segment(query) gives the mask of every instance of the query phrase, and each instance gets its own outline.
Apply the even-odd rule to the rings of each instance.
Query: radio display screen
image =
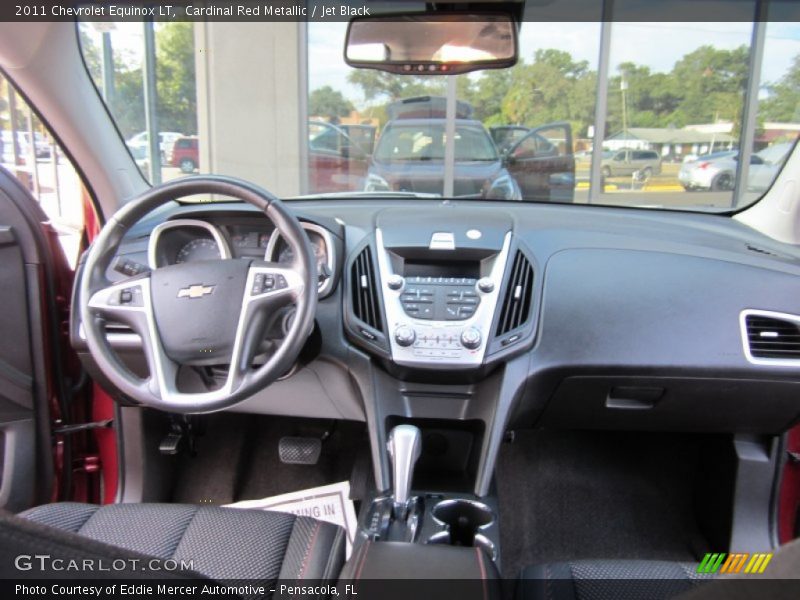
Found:
[[[472,278],[476,279],[480,277],[480,263],[472,261],[449,261],[445,263],[437,261],[406,260],[404,266],[404,271],[403,275],[406,277],[425,277]]]

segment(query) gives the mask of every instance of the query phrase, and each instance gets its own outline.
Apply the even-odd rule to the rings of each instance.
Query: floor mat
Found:
[[[371,469],[369,462],[369,447],[364,424],[352,422],[249,415],[225,414],[208,418],[205,434],[197,439],[197,455],[181,457],[172,496],[174,502],[225,504],[237,501],[263,498],[352,479],[355,465],[363,466],[357,472]],[[324,439],[319,460],[315,465],[281,463],[279,453],[279,441],[283,436],[316,437]],[[357,500],[361,495],[364,484],[351,480],[352,497]]]
[[[514,443],[502,445],[496,469],[500,515],[501,547],[504,577],[516,577],[523,566],[567,559],[627,558],[638,559],[693,560],[707,545],[697,526],[693,506],[700,446],[697,437],[655,434],[628,434],[612,432],[528,431],[518,433]]]
[[[194,456],[184,454],[179,458],[172,498],[172,502],[194,504],[226,504],[234,501],[236,481],[242,466],[245,441],[243,423],[240,415],[230,414],[218,414],[207,418],[205,434],[196,438],[196,452]]]

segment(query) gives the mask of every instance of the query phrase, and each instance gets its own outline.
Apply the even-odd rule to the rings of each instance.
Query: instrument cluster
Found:
[[[275,229],[268,224],[257,226],[245,224],[217,224],[197,219],[178,219],[164,222],[152,230],[148,245],[148,262],[151,269],[183,263],[234,258],[254,258],[287,265],[293,261],[293,251]],[[321,296],[326,295],[332,286],[335,261],[335,248],[331,233],[326,229],[314,223],[302,222],[316,258],[319,278],[319,292]]]

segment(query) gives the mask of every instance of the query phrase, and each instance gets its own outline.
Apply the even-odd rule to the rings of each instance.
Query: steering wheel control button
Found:
[[[119,306],[142,307],[143,303],[142,292],[140,286],[134,286],[121,289],[118,293],[109,295],[108,300],[108,304],[111,306]]]
[[[149,270],[148,267],[138,262],[123,258],[118,258],[114,264],[114,270],[128,277],[133,277]]]
[[[494,290],[495,286],[493,281],[488,277],[483,277],[477,281],[477,286],[480,291],[484,293],[490,293]]]
[[[464,347],[468,349],[475,349],[479,348],[481,341],[481,334],[479,330],[475,328],[471,327],[464,330],[461,335],[461,342]]]
[[[262,273],[256,273],[253,280],[253,286],[251,291],[251,295],[255,295],[287,288],[288,284],[285,278],[282,274]]]
[[[265,273],[255,273],[253,281],[253,286],[251,291],[251,295],[256,295],[263,292]]]
[[[405,281],[403,277],[399,275],[395,274],[389,277],[387,281],[387,285],[390,289],[395,291],[400,290],[403,286]]]
[[[410,326],[404,325],[400,325],[395,330],[394,334],[395,340],[400,346],[405,347],[411,346],[414,342],[416,338],[416,333]]]

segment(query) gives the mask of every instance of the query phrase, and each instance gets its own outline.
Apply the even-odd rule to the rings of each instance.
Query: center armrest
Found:
[[[473,580],[474,584],[464,588],[470,598],[478,598],[485,600],[501,597],[500,577],[494,563],[480,547],[461,547],[432,544],[421,544],[383,541],[379,542],[365,541],[357,550],[344,567],[340,575],[340,588],[345,584],[353,583],[358,588],[357,582],[363,580],[387,579],[440,580],[449,579]],[[425,586],[424,582],[417,581],[416,585]],[[464,593],[459,593],[460,600],[464,600]]]

